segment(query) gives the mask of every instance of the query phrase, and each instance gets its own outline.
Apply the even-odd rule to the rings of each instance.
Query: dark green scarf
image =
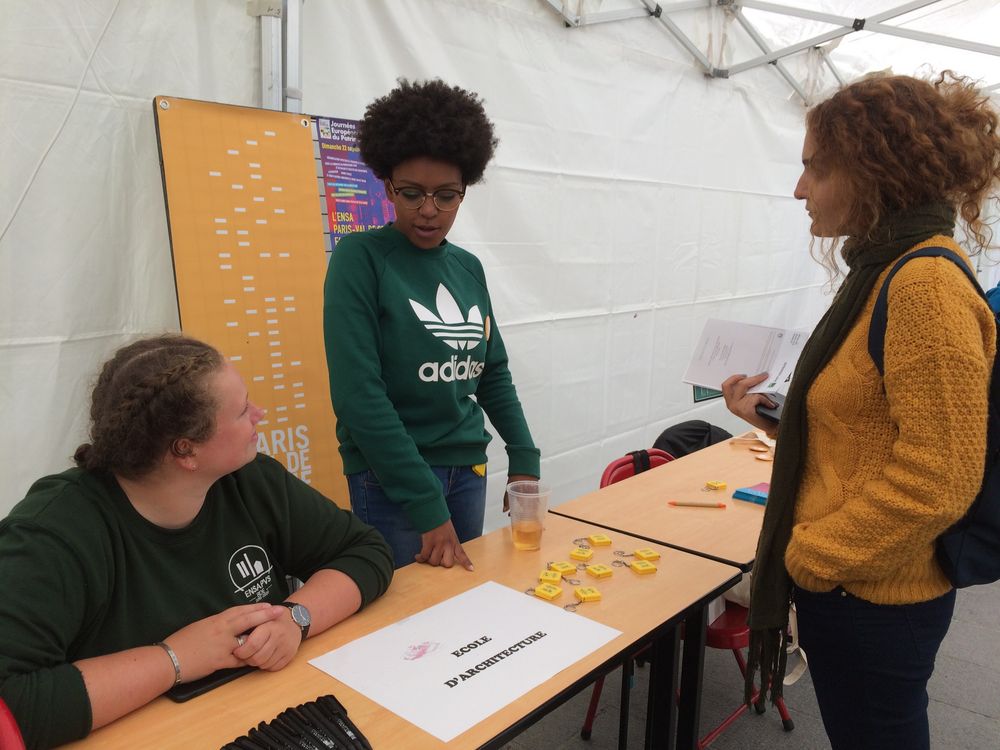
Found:
[[[910,248],[936,234],[952,235],[955,213],[953,208],[943,204],[933,204],[888,216],[866,239],[851,237],[845,243],[842,254],[849,271],[830,306],[813,331],[800,356],[783,406],[768,497],[754,565],[749,621],[751,631],[744,699],[749,703],[756,670],[760,668],[762,686],[769,685],[772,702],[781,696],[786,663],[788,612],[791,601],[792,584],[784,563],[785,552],[791,536],[795,504],[801,481],[808,438],[806,414],[806,396],[814,380],[836,352],[854,325],[879,276],[888,265]]]

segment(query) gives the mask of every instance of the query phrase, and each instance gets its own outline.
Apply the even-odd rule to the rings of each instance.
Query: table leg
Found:
[[[707,621],[707,608],[703,606],[691,611],[685,622],[685,628],[677,736],[677,750],[696,750],[699,737],[699,727],[704,668],[704,661]]]
[[[674,729],[675,698],[678,678],[679,629],[675,626],[666,630],[661,636],[653,641],[649,660],[649,690],[648,694],[645,750],[674,750],[676,739]]]
[[[634,664],[633,659],[630,657],[625,659],[622,665],[622,672],[620,702],[619,732],[618,745],[619,750],[627,750],[628,742],[628,730],[630,703],[630,695],[634,680],[633,676]]]

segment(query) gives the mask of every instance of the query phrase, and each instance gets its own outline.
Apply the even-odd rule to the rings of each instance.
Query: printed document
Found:
[[[785,396],[798,358],[809,335],[809,331],[784,329],[709,318],[696,346],[693,357],[683,378],[685,383],[719,390],[723,381],[735,374],[753,375],[764,372],[769,373],[769,379],[751,389],[751,392]]]
[[[315,666],[441,740],[447,742],[621,634],[617,630],[491,581],[309,661]]]

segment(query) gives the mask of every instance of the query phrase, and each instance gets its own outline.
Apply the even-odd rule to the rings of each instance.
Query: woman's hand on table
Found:
[[[727,408],[735,415],[752,425],[769,433],[775,429],[776,421],[760,415],[756,411],[756,407],[761,404],[767,408],[773,408],[778,405],[762,393],[748,393],[750,389],[765,381],[769,377],[767,372],[751,376],[740,374],[733,375],[724,381],[721,387]]]
[[[458,538],[450,519],[443,524],[422,534],[422,548],[415,558],[416,562],[449,568],[457,563],[468,570],[473,570],[473,564],[465,552]]]
[[[238,636],[266,625],[276,624],[282,617],[291,621],[286,607],[262,603],[232,607],[215,615],[196,621],[172,634],[164,641],[176,654],[180,667],[182,681],[187,682],[203,677],[219,669],[238,667],[251,663],[235,653],[248,647],[240,645]],[[299,639],[299,627],[295,626],[295,638]],[[256,649],[250,648],[250,654],[256,653]]]
[[[294,658],[302,641],[302,629],[292,620],[290,609],[283,607],[285,615],[257,626],[247,635],[244,643],[233,651],[234,655],[244,663],[266,671],[277,671],[285,667]]]

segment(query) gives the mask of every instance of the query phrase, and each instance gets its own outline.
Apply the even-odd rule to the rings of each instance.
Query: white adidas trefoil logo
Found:
[[[437,315],[411,298],[409,301],[417,317],[434,336],[443,340],[445,344],[456,350],[473,349],[483,337],[484,324],[482,314],[476,304],[469,311],[467,318],[464,318],[456,301],[442,283],[438,285],[436,296]]]
[[[451,348],[458,351],[474,349],[484,337],[489,338],[489,321],[485,321],[477,304],[469,310],[467,317],[463,315],[455,299],[442,283],[438,285],[436,296],[437,315],[412,299],[408,300],[416,316],[433,336],[440,339]],[[481,376],[485,363],[472,359],[471,354],[460,360],[458,355],[453,355],[444,362],[429,361],[420,365],[417,374],[422,382],[447,382],[473,380]]]

